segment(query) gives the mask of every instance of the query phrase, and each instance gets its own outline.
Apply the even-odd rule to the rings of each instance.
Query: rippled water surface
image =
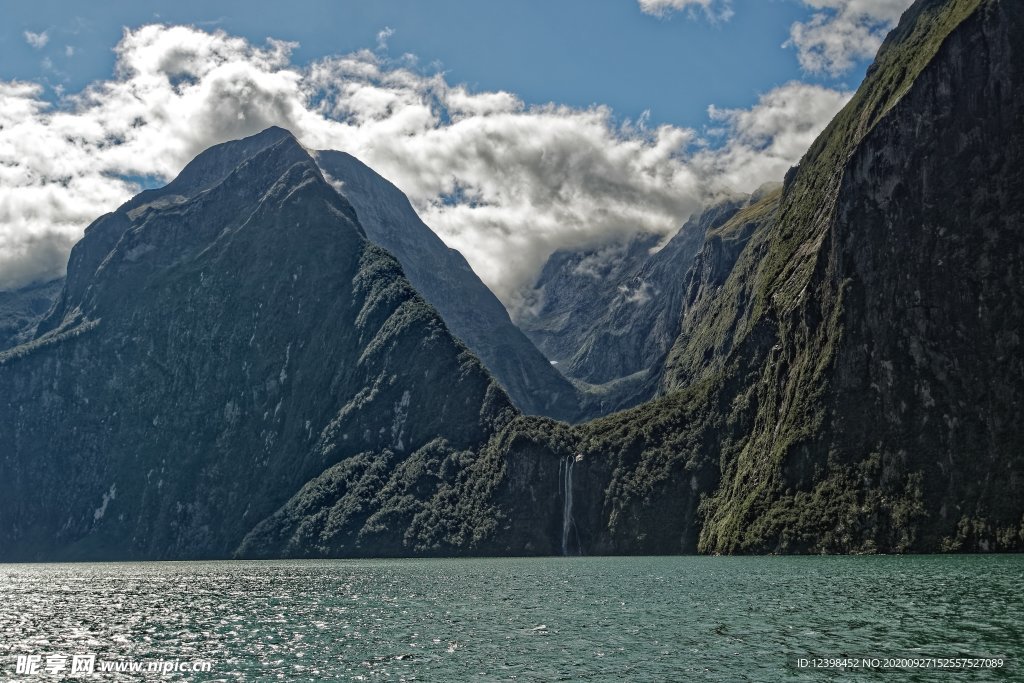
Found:
[[[210,674],[167,674],[161,680],[507,680],[530,681],[571,680],[757,680],[1024,680],[1024,556],[896,557],[719,558],[707,557],[135,563],[37,565],[0,565],[0,680],[57,680],[53,675],[17,676],[16,655],[96,653],[99,659],[212,660]],[[796,667],[799,656],[1005,657],[1003,669],[955,673],[806,670]],[[105,673],[88,680],[141,680],[145,676]]]

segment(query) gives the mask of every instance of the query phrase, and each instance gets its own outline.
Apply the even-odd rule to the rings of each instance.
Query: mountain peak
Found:
[[[220,182],[244,162],[275,146],[305,152],[298,140],[288,131],[279,127],[273,126],[251,136],[214,145],[202,152],[184,167],[177,177],[164,187],[142,192],[125,204],[123,208],[130,210],[168,196],[192,197]]]
[[[198,155],[178,176],[164,187],[142,192],[111,213],[100,218],[87,228],[83,237],[72,250],[68,265],[66,284],[58,304],[38,327],[37,334],[42,335],[64,324],[69,313],[84,310],[86,293],[99,269],[143,261],[151,268],[159,261],[178,260],[207,248],[229,227],[239,228],[249,214],[229,207],[259,206],[265,196],[272,201],[280,200],[310,183],[320,184],[319,196],[333,212],[347,219],[340,224],[352,229],[354,239],[365,237],[351,204],[327,184],[319,168],[304,147],[286,130],[275,127],[249,137],[216,145]],[[190,216],[213,209],[197,209],[199,205],[218,206],[219,221],[193,220]]]
[[[504,393],[408,282],[394,258],[367,240],[350,203],[329,185],[307,151],[286,130],[276,129],[205,151],[164,189],[146,193],[99,220],[75,248],[61,302],[34,339],[0,355],[0,442],[20,445],[0,460],[0,480],[30,482],[34,501],[0,500],[0,517],[14,522],[0,529],[0,556],[129,557],[228,556],[248,532],[307,483],[338,464],[372,462],[375,469],[390,468],[428,445],[430,454],[478,447],[493,429],[514,414]],[[375,542],[402,548],[401,528]],[[77,482],[72,495],[58,493],[64,474]],[[25,410],[32,419],[18,423],[10,411]],[[113,502],[97,514],[96,496]]]
[[[393,184],[355,157],[344,152],[326,150],[314,152],[317,163],[343,196],[351,202],[369,239],[396,256],[412,285],[440,312],[450,330],[477,354],[523,412],[576,420],[580,416],[578,392],[511,321],[505,308],[474,272],[460,252],[448,247],[419,217],[406,196]]]
[[[278,138],[285,137],[292,137],[294,140],[294,134],[287,129],[274,125],[273,125],[252,136],[248,136],[251,138],[270,137]]]

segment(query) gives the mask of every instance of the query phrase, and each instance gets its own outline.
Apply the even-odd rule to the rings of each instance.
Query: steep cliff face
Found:
[[[39,323],[46,315],[59,295],[63,286],[63,280],[57,280],[34,284],[15,290],[0,292],[0,351],[16,346],[32,338]]]
[[[405,279],[397,261],[367,241],[355,212],[290,136],[280,130],[208,151],[167,188],[144,194],[93,225],[72,255],[62,296],[29,342],[0,353],[0,478],[11,493],[0,500],[0,554],[5,559],[89,557],[316,556],[561,553],[983,551],[1024,549],[1024,429],[1019,418],[1024,397],[1024,279],[1024,48],[1024,4],[1008,0],[918,0],[886,41],[860,90],[787,177],[785,184],[706,228],[689,274],[679,272],[679,332],[658,375],[660,397],[580,426],[518,415],[503,391]]]
[[[517,323],[548,357],[567,375],[598,383],[628,374],[607,370],[607,375],[599,378],[580,371],[576,364],[582,350],[591,344],[599,323],[607,314],[612,303],[627,295],[619,288],[637,272],[659,243],[659,236],[651,234],[641,234],[622,242],[614,242],[590,249],[557,251],[548,259],[532,291],[530,305],[517,317]]]
[[[1014,277],[1021,265],[1021,169],[1024,164],[1024,99],[1004,93],[1022,93],[1024,62],[1016,40],[1024,26],[1019,2],[951,2],[916,3],[887,41],[857,97],[810,150],[782,200],[755,291],[750,348],[762,367],[761,379],[750,389],[755,425],[735,459],[724,463],[722,484],[708,503],[701,548],[719,551],[993,549],[1021,548],[1023,507],[1017,492],[1022,481],[1024,434],[1015,419],[1024,390],[1018,331],[1022,293]]]
[[[349,154],[335,151],[320,151],[315,156],[319,165],[353,206],[369,239],[395,256],[412,284],[439,312],[454,335],[464,342],[495,376],[517,406],[525,413],[574,420],[581,416],[580,398],[572,384],[562,376],[512,322],[505,308],[473,271],[461,253],[447,247],[433,231],[421,221],[405,195],[395,186]]]
[[[575,476],[597,479],[590,497],[574,496],[574,517],[591,551],[827,552],[1019,550],[1024,547],[1024,427],[1018,419],[1024,395],[1024,350],[1021,346],[1024,168],[1024,5],[1004,0],[922,0],[911,7],[885,43],[859,92],[788,176],[782,192],[764,198],[709,234],[686,286],[681,329],[661,379],[662,398],[575,429],[565,449],[550,454],[555,463],[572,452],[583,454]]]
[[[439,438],[458,451],[478,446],[515,412],[502,390],[405,279],[395,259],[367,241],[350,205],[325,181],[313,160],[288,133],[273,129],[251,139],[216,147],[198,158],[169,187],[140,196],[94,224],[74,250],[61,300],[33,340],[0,355],[0,477],[8,488],[0,503],[0,554],[6,560],[77,558],[175,558],[227,556],[251,529],[322,472],[354,456],[396,464]]]
[[[775,188],[761,195],[755,201],[732,214],[728,220],[706,232],[705,239],[683,282],[677,333],[659,369],[659,393],[665,393],[685,387],[720,372],[734,345],[746,330],[752,312],[754,279],[751,275],[763,260],[781,196],[781,188]]]
[[[520,316],[518,323],[564,374],[588,389],[587,402],[592,416],[603,415],[641,402],[655,395],[665,358],[678,335],[691,272],[707,236],[730,220],[740,209],[760,199],[760,193],[753,198],[741,195],[720,201],[688,221],[664,245],[656,235],[642,235],[594,249],[556,252],[547,262],[534,289],[535,304]]]
[[[1019,495],[1024,482],[1024,427],[1019,420],[1024,402],[1024,290],[1024,97],[1024,45],[1024,10],[1018,2],[989,2],[981,4],[946,41],[906,94],[867,135],[846,164],[833,220],[828,267],[842,305],[842,343],[838,346],[832,371],[833,392],[825,404],[832,416],[830,445],[841,465],[858,467],[863,495],[894,499],[890,509],[854,518],[887,546],[987,550],[1020,548],[1024,539],[1024,506]],[[786,463],[784,474],[798,486],[808,479],[807,462],[799,456]]]

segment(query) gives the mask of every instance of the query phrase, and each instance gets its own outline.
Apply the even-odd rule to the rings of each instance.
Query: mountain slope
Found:
[[[562,372],[587,386],[599,385],[610,408],[632,406],[655,395],[664,359],[679,333],[688,279],[697,257],[709,233],[730,219],[737,211],[764,194],[760,191],[753,198],[743,195],[722,200],[688,220],[677,233],[660,248],[655,235],[640,235],[624,243],[614,243],[598,249],[555,253],[547,262],[534,290],[536,302],[517,321],[530,338],[550,357],[556,360]]]
[[[710,502],[701,544],[706,550],[1020,548],[1022,505],[1016,493],[1024,475],[1024,435],[1016,418],[1024,389],[1021,347],[1016,333],[1022,322],[1022,293],[1013,274],[1021,269],[1022,184],[1024,55],[1015,46],[1024,24],[1019,2],[932,2],[915,3],[883,46],[865,84],[808,153],[783,196],[763,261],[756,275],[746,345],[762,366],[761,377],[748,396],[758,407],[747,443],[723,472],[723,482]]]
[[[316,154],[317,163],[329,177],[340,184],[339,190],[353,205],[370,240],[386,249],[398,259],[411,283],[440,313],[451,331],[477,355],[503,386],[517,406],[526,413],[572,420],[580,415],[579,397],[574,386],[562,376],[511,321],[505,308],[473,271],[460,252],[449,248],[421,221],[404,194],[396,187],[351,155],[335,151],[321,151]]]
[[[305,151],[279,130],[248,140],[230,164],[231,146],[212,149],[178,187],[143,195],[94,224],[73,254],[62,298],[31,341],[0,355],[0,477],[14,494],[0,500],[0,549],[6,559],[81,557],[314,556],[461,554],[1017,551],[1024,549],[1024,426],[1019,419],[1024,398],[1024,278],[1024,49],[1024,4],[1007,0],[917,0],[887,39],[859,92],[819,138],[782,186],[709,229],[681,289],[680,329],[660,378],[662,396],[629,410],[577,426],[518,414],[499,387],[405,280],[397,262],[365,239],[353,209],[327,182]]]
[[[1020,275],[1024,260],[1024,78],[1024,4],[1002,0],[918,0],[888,37],[860,90],[789,175],[781,192],[766,197],[709,235],[687,288],[683,326],[662,379],[663,398],[566,432],[558,442],[540,439],[543,423],[516,420],[502,434],[500,462],[526,457],[556,480],[572,458],[572,536],[586,552],[853,552],[1021,550],[1024,546],[1024,427],[1018,417],[1024,400],[1024,292]],[[507,475],[493,487],[492,500],[516,491],[520,484]],[[501,516],[521,514],[513,503]]]
[[[514,412],[504,393],[404,278],[396,260],[367,241],[350,205],[324,180],[314,161],[288,133],[274,128],[252,138],[211,148],[165,188],[143,194],[94,223],[72,253],[62,298],[33,340],[0,355],[0,478],[10,487],[0,503],[0,552],[5,560],[219,557],[229,555],[249,530],[324,469],[352,457],[398,460],[439,439],[459,450],[477,445]]]
[[[59,279],[43,283],[34,284],[15,290],[0,292],[0,351],[10,348],[30,339],[35,334],[35,328],[49,310],[60,293],[64,281]]]
[[[617,363],[615,368],[602,368],[600,377],[584,371],[577,366],[577,360],[594,343],[592,339],[602,333],[611,306],[620,299],[639,298],[636,294],[625,292],[625,285],[643,265],[660,241],[655,234],[641,234],[623,242],[616,242],[590,249],[557,251],[548,258],[531,294],[531,304],[520,313],[516,322],[537,345],[566,375],[596,384],[633,373],[619,371],[621,364]],[[650,294],[644,291],[639,296],[650,299]]]

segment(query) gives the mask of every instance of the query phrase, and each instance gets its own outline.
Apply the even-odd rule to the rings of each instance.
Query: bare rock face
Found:
[[[755,198],[739,195],[720,201],[687,221],[673,237],[663,244],[659,236],[647,234],[585,250],[555,252],[548,260],[532,292],[533,303],[519,316],[517,323],[567,377],[571,378],[587,390],[583,399],[584,410],[592,418],[641,403],[655,395],[665,359],[679,333],[688,282],[705,239]]]
[[[63,286],[63,279],[59,279],[41,283],[35,283],[16,290],[0,292],[0,351],[16,346],[32,338],[39,323],[46,315],[59,295]]]
[[[574,251],[563,250],[555,252],[547,261],[531,294],[531,304],[519,315],[517,322],[565,375],[598,384],[635,372],[640,366],[626,370],[618,359],[606,358],[611,366],[590,368],[588,359],[595,359],[599,344],[594,338],[613,333],[607,326],[611,308],[629,299],[639,303],[641,298],[651,299],[649,291],[638,286],[634,292],[626,291],[626,285],[639,270],[659,243],[658,235],[641,234],[623,242],[614,242],[593,248]],[[630,348],[631,355],[635,357],[637,348]]]
[[[668,351],[679,334],[682,314],[684,313],[689,279],[699,264],[695,262],[708,238],[760,195],[753,196],[739,195],[721,200],[693,217],[663,246],[656,251],[643,253],[638,266],[628,269],[626,276],[615,283],[616,294],[612,300],[605,303],[601,316],[590,324],[586,340],[579,347],[569,367],[570,373],[592,383],[598,384],[646,371],[652,378],[656,377]]]

